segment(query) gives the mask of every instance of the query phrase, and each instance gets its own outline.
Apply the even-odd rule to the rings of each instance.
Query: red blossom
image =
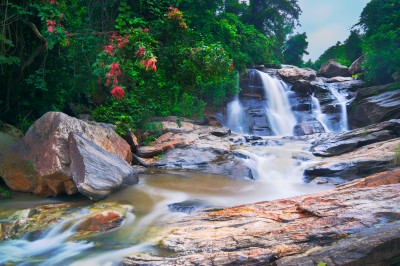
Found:
[[[49,32],[52,33],[54,29],[54,26],[49,26],[48,29]]]
[[[123,87],[117,86],[115,87],[111,90],[111,94],[117,99],[122,99],[124,97],[125,91],[121,88]]]

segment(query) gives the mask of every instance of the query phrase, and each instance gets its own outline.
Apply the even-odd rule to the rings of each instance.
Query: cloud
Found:
[[[349,33],[348,29],[342,25],[338,24],[332,24],[327,26],[309,34],[307,39],[309,43],[308,49],[309,55],[303,59],[307,60],[311,57],[315,61],[325,50],[334,45],[339,41],[343,41],[348,37]]]
[[[343,42],[348,36],[353,25],[357,23],[361,12],[365,6],[370,0],[299,0],[299,5],[303,12],[300,17],[300,21],[301,27],[296,28],[295,31],[301,33],[305,31],[308,37],[307,40],[309,43],[308,49],[309,55],[304,55],[304,60],[312,59],[314,61],[329,47],[336,44],[339,41]]]

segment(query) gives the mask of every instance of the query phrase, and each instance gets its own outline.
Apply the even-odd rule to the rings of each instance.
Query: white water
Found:
[[[81,221],[77,220],[67,220],[60,223],[53,228],[43,234],[36,240],[31,241],[24,239],[13,240],[0,244],[0,264],[2,265],[6,263],[16,263],[39,260],[41,265],[54,265],[64,261],[70,258],[83,253],[94,246],[94,242],[80,241],[66,241],[75,234],[75,230]],[[64,228],[69,222],[75,222],[75,224],[66,230]]]
[[[268,119],[271,125],[271,129],[274,131],[275,135],[282,136],[286,136],[293,135],[293,129],[296,124],[296,120],[290,106],[286,91],[287,85],[279,80],[270,76],[269,74],[259,71],[257,71],[262,81],[264,87],[265,93],[267,100],[267,113]]]
[[[327,86],[327,87],[331,92],[334,97],[335,97],[339,104],[341,109],[340,121],[339,126],[340,126],[339,130],[335,130],[339,132],[344,131],[348,131],[349,129],[348,125],[347,110],[346,106],[347,102],[346,95],[343,94],[338,91],[336,87],[335,83],[329,83],[325,85]]]
[[[234,179],[222,176],[185,172],[165,172],[161,174],[144,175],[140,177],[140,183],[111,196],[108,200],[127,200],[135,206],[135,215],[128,215],[124,224],[118,231],[90,238],[86,241],[72,241],[68,239],[74,234],[79,221],[74,221],[75,225],[69,228],[64,228],[69,221],[61,223],[35,240],[29,241],[25,239],[7,241],[0,245],[0,265],[9,262],[22,263],[28,261],[32,261],[40,265],[118,265],[122,258],[133,253],[151,251],[155,252],[152,247],[158,240],[160,234],[157,230],[167,223],[189,215],[184,213],[173,212],[168,208],[168,204],[180,202],[187,200],[200,200],[211,206],[226,207],[300,195],[324,190],[330,187],[320,185],[303,183],[303,171],[314,163],[307,144],[270,137],[265,139],[278,140],[283,143],[271,146],[255,146],[241,147],[240,152],[250,157],[242,162],[251,169],[255,180],[243,179]],[[292,135],[296,121],[290,107],[286,92],[286,85],[263,72],[258,72],[263,82],[268,105],[267,112],[272,129],[276,135]],[[234,132],[243,134],[247,133],[245,111],[237,95],[233,101],[228,106],[228,125]],[[322,113],[318,100],[313,96],[313,113],[327,129],[327,117]],[[330,88],[340,104],[346,105],[345,98],[334,88]],[[347,124],[347,112],[342,112],[341,120]],[[340,127],[345,128],[344,124]]]
[[[316,97],[312,96],[311,95],[312,103],[312,112],[315,118],[321,123],[325,130],[325,132],[331,132],[332,130],[328,128],[329,122],[329,118],[326,114],[322,113],[321,107],[319,101]]]
[[[232,131],[232,132],[240,134],[248,134],[248,126],[246,120],[246,114],[244,108],[239,99],[239,95],[237,94],[236,93],[234,100],[227,104],[227,127],[229,127]]]

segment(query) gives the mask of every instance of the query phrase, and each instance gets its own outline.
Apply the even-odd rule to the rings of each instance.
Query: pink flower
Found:
[[[48,29],[49,32],[52,33],[54,29],[54,26],[49,26]]]
[[[112,95],[117,99],[122,99],[124,97],[125,91],[119,86],[117,86],[113,88],[111,92]]]

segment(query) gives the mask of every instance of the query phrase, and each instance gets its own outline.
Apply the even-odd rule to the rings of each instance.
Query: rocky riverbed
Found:
[[[289,102],[296,121],[292,136],[267,136],[274,132],[262,109],[266,98],[256,74],[251,72],[241,78],[243,108],[249,121],[246,129],[249,134],[236,134],[218,122],[225,123],[226,108],[220,107],[216,113],[208,112],[202,121],[167,117],[160,120],[162,135],[149,146],[140,146],[133,132],[129,132],[122,138],[115,133],[111,125],[80,120],[57,112],[47,113],[30,128],[25,136],[9,125],[1,125],[0,175],[11,190],[45,196],[71,195],[55,203],[38,204],[32,207],[4,208],[0,212],[0,239],[3,243],[4,262],[17,263],[33,257],[40,261],[40,256],[50,256],[46,262],[53,263],[62,257],[69,262],[84,260],[83,252],[95,249],[94,256],[108,249],[116,250],[105,256],[113,259],[110,263],[123,260],[124,265],[229,264],[251,265],[260,264],[289,265],[314,265],[321,262],[334,265],[395,264],[400,262],[400,197],[400,176],[398,152],[400,145],[400,130],[398,89],[396,84],[367,88],[363,82],[352,78],[342,66],[333,63],[321,72],[287,66],[279,70],[265,69],[261,70],[289,83]],[[50,247],[15,261],[7,253],[8,247],[49,241],[49,236],[59,236],[56,248],[73,250],[56,257]],[[350,129],[343,132],[333,125],[343,122],[343,110],[348,111]],[[315,108],[315,98],[320,103],[319,110],[327,115],[326,126]],[[341,102],[331,94],[332,88],[346,96],[346,102]],[[344,73],[346,77],[331,76],[330,71]]]

